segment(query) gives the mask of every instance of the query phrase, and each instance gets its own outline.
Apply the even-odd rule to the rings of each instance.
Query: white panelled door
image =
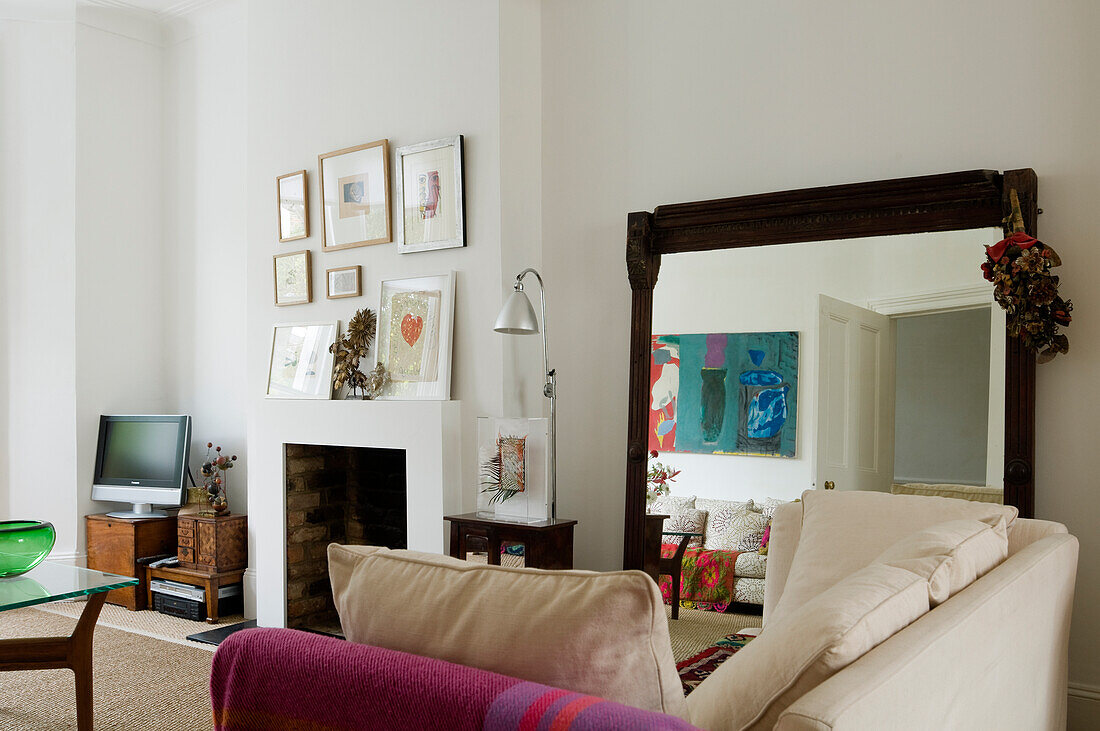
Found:
[[[827,481],[834,483],[836,489],[890,491],[894,468],[896,330],[893,321],[887,316],[823,295],[819,295],[817,442],[816,456],[816,487],[821,490]]]

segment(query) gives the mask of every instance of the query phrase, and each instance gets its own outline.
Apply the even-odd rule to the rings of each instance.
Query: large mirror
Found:
[[[979,268],[984,247],[1001,239],[1001,229],[980,229],[670,254],[662,259],[661,274],[653,291],[651,380],[648,447],[679,474],[673,491],[705,498],[735,500],[794,499],[811,487],[947,495],[1001,503],[1003,496],[1005,318]]]
[[[1034,357],[1005,334],[1005,318],[980,270],[984,248],[1000,240],[1010,187],[1022,197],[1029,232],[1035,233],[1035,173],[975,171],[666,206],[630,216],[627,261],[634,296],[624,567],[645,567],[645,469],[649,450],[656,450],[662,463],[680,471],[674,492],[722,500],[794,499],[810,488],[942,495],[1017,505],[1026,517],[1032,505]]]

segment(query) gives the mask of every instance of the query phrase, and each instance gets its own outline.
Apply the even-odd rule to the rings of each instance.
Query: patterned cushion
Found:
[[[647,509],[647,513],[656,515],[663,514],[672,515],[696,507],[696,496],[686,496],[666,495],[655,500]]]
[[[754,507],[759,512],[769,521],[771,521],[777,508],[791,501],[774,498],[765,498],[764,500],[755,502]]]
[[[749,551],[758,551],[767,522],[761,514],[744,508],[722,508],[711,515],[709,522],[710,530],[706,533],[704,545],[707,549]]]
[[[754,578],[761,579],[765,578],[766,570],[767,557],[756,552],[743,552],[738,555],[735,565],[735,576],[738,578]]]
[[[708,511],[708,518],[705,527],[705,535],[704,542],[711,535],[716,533],[713,521],[715,516],[724,509],[731,509],[738,510],[742,509],[753,510],[754,508],[752,500],[742,501],[735,501],[718,499],[696,498],[694,508]],[[708,546],[708,548],[719,548],[719,546]]]
[[[745,508],[751,510],[755,510],[754,501],[750,499],[746,501],[736,501],[720,499],[696,498],[693,507],[711,512],[724,508]]]
[[[664,520],[663,530],[667,532],[686,532],[703,533],[708,512],[691,508],[674,513],[668,518]],[[693,537],[688,539],[688,548],[702,548],[702,537]]]
[[[765,556],[767,555],[770,541],[770,533],[771,523],[769,519],[769,522],[765,529],[758,552],[759,555]]]

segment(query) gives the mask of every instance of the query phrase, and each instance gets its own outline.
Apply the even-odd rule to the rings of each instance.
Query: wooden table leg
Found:
[[[212,579],[207,579],[204,581],[205,597],[206,619],[207,623],[215,623],[218,619],[218,597],[219,581]]]
[[[462,559],[466,558],[464,541],[461,538],[460,524],[457,522],[450,522],[450,539],[449,552],[451,557]]]
[[[20,638],[0,640],[0,671],[70,668],[74,671],[78,731],[91,731],[93,707],[92,680],[92,641],[96,622],[107,596],[107,592],[99,592],[89,596],[84,609],[72,634],[68,637],[32,638]]]
[[[501,561],[501,540],[496,530],[489,528],[486,537],[488,556],[488,563],[491,565],[500,565]]]

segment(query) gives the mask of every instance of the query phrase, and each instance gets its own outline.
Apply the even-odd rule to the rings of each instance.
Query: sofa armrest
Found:
[[[534,727],[602,729],[639,728],[689,731],[695,727],[680,719],[453,663],[293,630],[279,629],[253,629],[234,633],[220,645],[213,659],[210,686],[216,731],[295,730],[314,728],[332,730],[409,728],[451,730],[498,730],[519,728],[522,722]]]
[[[773,516],[769,543],[767,569],[765,577],[765,587],[762,623],[766,625],[771,612],[775,607],[783,591],[800,538],[803,505],[800,501],[779,506]]]
[[[906,727],[931,729],[998,728],[1057,729],[1065,727],[1069,631],[1078,553],[1076,537],[1054,533],[1022,549],[1004,563],[793,703],[781,716],[776,728],[784,731],[895,728],[902,718]]]

